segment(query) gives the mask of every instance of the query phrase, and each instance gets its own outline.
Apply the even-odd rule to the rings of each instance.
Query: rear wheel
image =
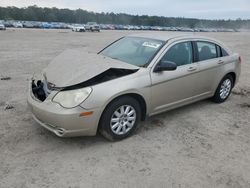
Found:
[[[131,135],[136,129],[141,118],[141,111],[140,106],[137,100],[131,97],[127,96],[116,99],[112,102],[107,107],[103,113],[103,114],[100,121],[100,126],[99,124],[100,131],[104,137],[111,141],[124,139],[125,138]]]
[[[233,87],[233,79],[231,75],[226,75],[221,81],[219,85],[216,90],[215,94],[212,99],[213,101],[217,103],[221,103],[225,101],[226,101],[230,94]]]

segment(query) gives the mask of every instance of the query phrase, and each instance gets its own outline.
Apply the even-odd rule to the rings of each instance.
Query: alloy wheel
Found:
[[[111,117],[110,124],[111,129],[113,133],[119,135],[123,135],[127,133],[131,130],[134,125],[136,121],[136,111],[133,106],[129,105],[122,105],[115,111]]]
[[[221,85],[220,91],[220,95],[221,99],[226,99],[229,95],[231,90],[232,84],[230,79],[225,79]]]

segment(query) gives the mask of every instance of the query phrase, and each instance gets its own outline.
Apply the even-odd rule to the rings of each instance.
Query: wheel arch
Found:
[[[145,100],[143,96],[137,93],[124,93],[126,94],[122,94],[117,96],[107,103],[107,104],[102,112],[101,116],[99,120],[98,127],[99,127],[100,122],[105,111],[113,101],[118,100],[120,98],[127,96],[131,97],[138,101],[139,104],[141,109],[141,119],[142,121],[145,120],[147,111],[147,105]]]
[[[214,89],[214,95],[215,93],[217,88],[222,80],[228,75],[232,76],[233,80],[233,88],[235,86],[236,78],[236,73],[232,71],[230,71],[222,75],[221,79],[217,81]]]
[[[233,80],[233,88],[235,86],[236,78],[236,73],[234,72],[230,72],[228,73],[227,73],[224,77],[228,75],[232,76]]]
[[[229,93],[227,97],[226,95],[226,98],[220,98],[219,94],[221,83],[222,85],[223,80],[225,80],[225,78],[229,76],[233,79],[232,82],[233,82],[231,88],[232,91],[233,86],[234,87],[236,79],[236,73],[234,72],[229,72],[225,74],[221,79],[216,89],[212,98],[211,97],[212,101],[213,101],[217,103],[221,103],[225,101],[229,96],[231,91]]]

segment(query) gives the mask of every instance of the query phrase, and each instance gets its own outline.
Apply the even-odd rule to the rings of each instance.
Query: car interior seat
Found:
[[[207,46],[203,46],[200,51],[199,56],[199,60],[201,61],[205,60],[210,59],[213,55],[210,48]]]

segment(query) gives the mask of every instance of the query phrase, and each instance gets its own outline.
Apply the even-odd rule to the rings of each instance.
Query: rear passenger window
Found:
[[[163,57],[162,60],[169,61],[176,63],[178,67],[179,66],[189,64],[191,64],[193,59],[192,50],[192,46],[191,42],[181,42],[171,47],[166,53]]]
[[[217,54],[216,45],[212,43],[208,42],[197,42],[198,54],[199,61],[202,61],[210,59],[217,58]]]
[[[221,50],[223,58],[224,56],[228,56],[229,55],[222,47]]]
[[[217,52],[217,57],[222,57],[230,55],[226,52],[226,50],[221,47],[217,45],[216,44]]]

